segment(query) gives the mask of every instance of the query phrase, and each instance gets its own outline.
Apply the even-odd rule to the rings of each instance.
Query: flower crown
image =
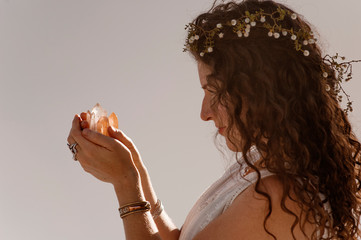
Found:
[[[305,49],[305,46],[314,44],[318,41],[314,36],[313,32],[301,28],[297,31],[292,28],[288,29],[279,24],[288,16],[294,21],[298,18],[297,14],[285,9],[278,7],[277,10],[271,13],[267,13],[262,9],[253,13],[246,11],[243,16],[237,19],[233,19],[224,23],[219,23],[212,29],[206,30],[193,23],[186,24],[185,30],[188,30],[188,34],[183,51],[199,52],[200,57],[204,57],[204,55],[213,52],[215,45],[215,38],[222,39],[225,35],[226,29],[232,29],[232,32],[240,38],[244,37],[245,38],[249,37],[252,27],[261,27],[268,30],[268,37],[278,39],[281,37],[288,37],[294,42],[295,50],[302,52],[305,57],[309,56],[310,54],[309,50]],[[346,82],[352,79],[352,63],[357,62],[361,62],[361,60],[354,60],[346,62],[337,62],[339,58],[345,61],[345,57],[342,57],[337,54],[333,56],[326,55],[323,59],[323,63],[329,66],[332,70],[332,73],[325,70],[321,63],[322,76],[325,80],[325,87],[326,91],[331,93],[340,102],[342,102],[342,93],[347,97],[347,105],[344,111],[347,114],[353,111],[351,102],[349,96],[342,87],[341,83],[345,80]],[[337,82],[333,84],[332,90],[327,80],[335,71]],[[202,38],[205,38],[202,50],[197,42],[197,41]],[[270,18],[269,22],[266,22],[267,18]],[[207,23],[203,19],[202,24]]]
[[[200,53],[201,58],[207,53],[213,52],[214,44],[214,38],[217,37],[221,39],[225,34],[223,30],[228,27],[232,28],[233,32],[237,34],[239,38],[245,37],[245,38],[249,37],[252,26],[253,27],[259,26],[268,29],[268,36],[277,39],[281,37],[281,35],[285,36],[289,35],[291,40],[293,40],[297,51],[302,51],[305,56],[309,56],[309,51],[302,49],[302,45],[314,44],[318,39],[313,38],[313,33],[300,29],[296,32],[293,28],[289,29],[283,27],[279,23],[284,20],[288,14],[292,20],[297,20],[297,14],[278,7],[276,11],[270,14],[269,13],[265,13],[263,9],[252,14],[248,11],[241,17],[237,19],[233,19],[225,23],[219,23],[212,29],[207,31],[192,23],[186,25],[186,29],[188,29],[188,36],[184,51],[191,50],[198,51],[196,42],[202,35],[206,38],[204,48]],[[265,21],[267,17],[271,19],[273,23],[273,25]]]

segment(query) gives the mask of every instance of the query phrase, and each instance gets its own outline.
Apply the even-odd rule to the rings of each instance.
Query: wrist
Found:
[[[143,193],[136,191],[132,190],[128,191],[123,191],[115,190],[119,205],[120,206],[122,206],[130,203],[137,202],[146,201],[146,200]]]
[[[145,167],[143,168],[138,170],[141,177],[141,182],[144,194],[146,198],[146,200],[150,202],[152,206],[152,207],[156,205],[158,199],[156,194],[153,188],[151,181],[150,176],[146,168]]]
[[[133,188],[140,185],[141,180],[140,174],[137,169],[133,166],[132,166],[125,170],[124,168],[124,172],[123,174],[119,174],[112,179],[112,182],[111,182],[115,189],[117,189],[122,190],[123,188],[126,190]]]
[[[113,184],[114,189],[118,200],[119,206],[125,205],[134,202],[145,201],[146,199],[143,192],[142,188],[140,185],[140,180],[135,182],[125,184],[124,182],[121,184]]]
[[[142,179],[149,176],[147,175],[149,174],[147,169],[145,165],[143,164],[139,165],[141,166],[137,166],[137,171],[138,169],[139,175],[140,175]]]

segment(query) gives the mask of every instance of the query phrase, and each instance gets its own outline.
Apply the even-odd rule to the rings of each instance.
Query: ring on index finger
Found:
[[[77,151],[76,146],[79,144],[75,142],[76,143],[71,144],[67,143],[68,148],[69,148],[73,155],[73,160],[77,161],[76,157]]]

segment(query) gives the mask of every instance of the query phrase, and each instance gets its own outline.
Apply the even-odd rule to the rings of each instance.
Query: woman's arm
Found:
[[[132,141],[119,130],[109,128],[109,133],[111,137],[108,137],[87,129],[82,130],[81,125],[88,125],[85,123],[81,123],[79,116],[75,116],[71,130],[68,139],[69,143],[77,142],[77,158],[84,170],[102,181],[108,182],[113,184],[118,200],[120,206],[135,202],[148,200],[154,208],[157,199],[156,195],[152,187],[150,179],[147,171],[141,160],[140,155]],[[175,240],[179,238],[179,231],[164,212],[156,219],[156,225],[149,211],[144,213],[135,213],[122,218],[127,239],[156,239]]]
[[[141,156],[137,148],[131,139],[120,130],[110,128],[108,134],[112,137],[120,141],[128,148],[131,153],[133,161],[140,175],[142,188],[144,193],[145,199],[150,202],[152,208],[151,213],[154,209],[158,200],[156,194],[152,185],[149,173],[141,158]],[[180,233],[179,229],[177,228],[165,211],[163,211],[159,216],[154,219],[159,231],[160,236],[165,240],[178,240]],[[86,113],[82,113],[81,116],[82,120],[81,124],[82,128],[88,128],[89,124],[85,121],[86,117]]]
[[[127,240],[160,240],[162,239],[155,224],[151,215],[149,211],[145,212],[140,212],[128,215],[123,218],[123,223],[125,234]],[[129,184],[128,188],[124,182],[118,185],[114,184],[114,188],[118,199],[119,206],[123,206],[132,203],[137,202],[141,202],[146,200],[143,193],[141,186],[135,189],[133,184]]]
[[[179,236],[179,231],[168,217],[164,211],[157,219],[153,220],[151,213],[149,211],[144,213],[138,213],[127,216],[123,218],[123,222],[126,238],[127,240],[132,239],[151,239],[174,240],[178,240]],[[135,202],[130,200],[126,201],[122,200],[122,196],[125,190],[120,187],[114,186],[117,197],[119,202],[119,206],[123,206],[131,202]],[[136,201],[144,201],[144,199],[148,200],[150,198],[135,197]],[[144,184],[142,182],[142,187]],[[157,232],[153,231],[157,230]]]
[[[163,211],[155,220],[154,218],[154,220],[157,226],[160,235],[163,240],[177,240],[179,239],[180,231],[175,225],[173,222],[164,210]],[[158,200],[158,199],[154,190],[151,183],[150,176],[145,166],[142,163],[142,166],[139,166],[138,169],[139,172],[141,177],[142,186],[145,196],[146,200],[150,202],[153,209],[156,204]]]

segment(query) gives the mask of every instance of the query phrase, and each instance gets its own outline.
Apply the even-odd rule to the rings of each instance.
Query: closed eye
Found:
[[[211,90],[210,89],[206,87],[202,87],[203,90],[208,92],[212,94],[215,94],[216,92],[217,91]]]

